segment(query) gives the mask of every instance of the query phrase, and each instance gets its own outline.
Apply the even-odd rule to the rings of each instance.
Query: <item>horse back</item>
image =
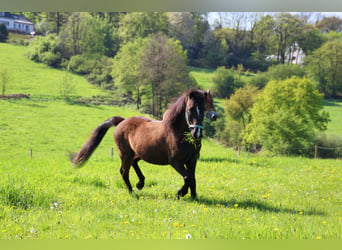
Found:
[[[130,157],[139,158],[149,163],[163,165],[169,164],[170,155],[172,150],[172,142],[170,142],[170,133],[162,121],[157,121],[142,117],[131,117],[121,122],[114,131],[114,139],[120,153],[120,157],[127,155]]]

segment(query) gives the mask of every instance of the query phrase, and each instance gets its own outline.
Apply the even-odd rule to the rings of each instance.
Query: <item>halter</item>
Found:
[[[203,129],[203,125],[191,124],[190,123],[189,119],[189,115],[187,111],[185,111],[185,119],[187,123],[189,129],[197,128],[202,129]],[[197,109],[199,108],[197,107],[196,107]]]

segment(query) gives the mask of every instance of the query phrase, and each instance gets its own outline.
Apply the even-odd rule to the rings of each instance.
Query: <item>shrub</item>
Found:
[[[9,34],[7,28],[5,24],[0,24],[0,42],[6,42],[8,40]]]
[[[328,135],[324,133],[318,133],[316,136],[316,144],[318,147],[318,155],[316,155],[320,158],[341,158],[342,156],[342,138],[335,134],[332,134]]]
[[[25,54],[29,59],[34,61],[37,62],[41,62],[54,67],[59,67],[61,60],[61,56],[57,43],[57,39],[56,35],[52,34],[45,37],[39,36],[37,36],[31,41]]]
[[[282,153],[301,154],[311,152],[314,142],[314,135],[317,130],[324,131],[330,118],[327,112],[321,111],[323,108],[323,96],[316,90],[311,82],[307,79],[303,79],[296,77],[281,81],[270,81],[265,88],[263,93],[259,95],[251,111],[252,121],[248,124],[244,138],[246,143],[254,143],[261,144],[264,148],[277,153]]]
[[[270,66],[266,72],[260,72],[254,77],[249,80],[249,83],[253,85],[261,88],[265,87],[267,83],[271,80],[284,80],[293,77],[293,76],[304,77],[305,73],[303,69],[299,66],[297,65],[281,64],[277,64],[279,65]]]
[[[238,77],[236,72],[232,69],[227,69],[224,67],[218,67],[214,73],[213,80],[213,81],[215,85],[214,94],[217,96],[222,97],[224,98],[229,96],[238,88],[242,86],[243,86],[243,82],[238,79],[241,77]]]

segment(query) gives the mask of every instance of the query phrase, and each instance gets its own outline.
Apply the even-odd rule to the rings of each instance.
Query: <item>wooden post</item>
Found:
[[[314,148],[314,158],[317,159],[318,149],[317,145],[315,145]]]
[[[30,157],[32,160],[32,149],[30,149]]]
[[[113,146],[110,151],[111,158],[113,158]]]
[[[240,157],[240,146],[238,146],[238,157]]]

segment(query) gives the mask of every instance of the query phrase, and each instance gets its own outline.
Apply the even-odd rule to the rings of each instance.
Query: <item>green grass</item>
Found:
[[[7,67],[11,80],[8,84],[6,91],[6,94],[13,93],[19,93],[30,94],[31,97],[42,96],[58,97],[60,95],[59,90],[59,83],[63,75],[62,71],[48,67],[47,65],[35,63],[24,56],[27,47],[13,45],[4,43],[0,43],[0,69]],[[74,91],[70,94],[89,97],[96,95],[104,94],[101,90],[89,84],[84,77],[71,74],[71,78],[70,82],[74,85]]]
[[[324,109],[329,112],[331,121],[328,124],[327,130],[329,134],[332,134],[337,135],[342,138],[342,101],[332,101],[326,100],[325,103],[325,107]]]
[[[213,87],[213,83],[212,78],[213,78],[213,74],[215,70],[210,69],[206,69],[194,67],[191,67],[190,70],[190,75],[195,78],[200,88],[205,89],[203,90],[211,89],[212,91]]]
[[[190,237],[194,239],[256,239],[339,239],[342,231],[341,195],[342,165],[340,160],[316,160],[301,158],[276,157],[270,158],[260,156],[243,154],[238,158],[235,152],[207,140],[203,140],[203,147],[197,168],[198,200],[193,200],[188,196],[179,200],[175,199],[176,191],[182,186],[182,179],[170,166],[156,166],[141,162],[141,167],[146,177],[146,188],[129,195],[119,173],[120,160],[116,153],[110,158],[110,147],[113,147],[112,130],[108,132],[103,142],[84,168],[77,170],[72,169],[67,157],[69,151],[77,151],[85,141],[92,129],[107,118],[113,115],[131,116],[139,113],[129,108],[104,107],[75,105],[61,102],[37,102],[28,100],[4,101],[0,102],[3,111],[0,116],[1,125],[0,174],[0,238],[7,239],[21,238],[58,239],[95,239],[160,238],[173,239]],[[134,183],[138,180],[132,170],[130,182]],[[29,148],[33,148],[33,159],[29,158]]]
[[[68,160],[68,154],[79,150],[93,129],[107,118],[116,115],[127,117],[141,114],[131,107],[118,107],[82,105],[55,99],[44,102],[33,98],[28,100],[0,100],[0,239],[183,239],[187,238],[198,239],[342,239],[342,208],[341,204],[342,176],[342,160],[328,160],[285,157],[269,157],[243,153],[238,157],[236,152],[221,146],[210,140],[204,140],[200,158],[196,169],[198,198],[194,200],[187,196],[177,201],[175,194],[182,185],[182,178],[169,166],[156,166],[141,161],[141,168],[146,177],[146,187],[129,195],[119,173],[120,159],[115,149],[112,158],[109,149],[114,146],[112,135],[113,129],[109,130],[103,141],[84,168],[75,171]],[[6,46],[21,67],[33,69],[14,74],[15,79],[28,79],[27,91],[33,95],[59,96],[50,85],[45,84],[46,79],[57,77],[61,72],[26,60],[22,55],[24,48],[0,44]],[[78,84],[85,96],[98,91],[80,80]],[[24,85],[17,83],[12,86],[11,92],[23,92]],[[0,60],[1,66],[8,65],[11,71],[16,64]],[[130,178],[133,184],[139,180],[132,170]],[[335,110],[336,118],[341,110],[333,105],[327,108]],[[28,72],[34,72],[38,79],[33,79]],[[337,130],[339,123],[332,118]],[[34,151],[30,159],[29,149]]]

